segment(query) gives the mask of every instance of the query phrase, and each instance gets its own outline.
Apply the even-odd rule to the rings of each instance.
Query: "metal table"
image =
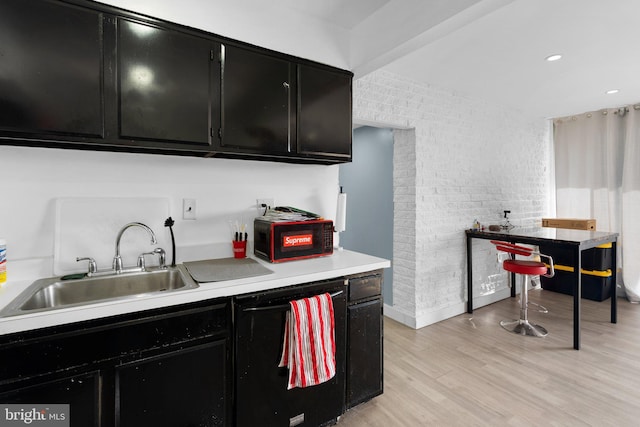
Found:
[[[532,228],[516,228],[506,231],[488,231],[466,230],[467,258],[467,282],[468,290],[467,313],[473,313],[472,245],[472,239],[499,240],[515,243],[537,245],[552,246],[571,250],[576,261],[573,277],[573,324],[574,328],[573,335],[574,349],[580,350],[581,273],[581,251],[607,243],[612,243],[612,275],[611,298],[611,323],[617,323],[616,280],[616,248],[618,233],[534,227]],[[515,297],[515,286],[511,287],[511,295]]]

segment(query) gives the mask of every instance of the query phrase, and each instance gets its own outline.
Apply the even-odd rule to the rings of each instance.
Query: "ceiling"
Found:
[[[284,6],[297,11],[335,24],[346,29],[352,29],[373,13],[389,2],[389,0],[287,0],[281,0]]]
[[[531,116],[552,118],[640,102],[640,56],[636,50],[636,33],[640,25],[640,0],[324,0],[279,0],[287,7],[345,30],[350,38],[350,62],[357,78],[380,68],[428,84],[449,89],[462,96],[468,96],[511,107]],[[548,62],[544,58],[557,53],[564,55],[560,61]],[[604,94],[609,89],[618,89],[619,93],[612,95]]]

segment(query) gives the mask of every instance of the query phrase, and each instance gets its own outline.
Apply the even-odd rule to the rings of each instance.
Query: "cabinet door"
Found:
[[[135,146],[145,146],[144,140],[154,141],[146,145],[151,147],[166,146],[181,148],[209,148],[212,127],[218,128],[217,124],[210,123],[210,116],[216,117],[210,110],[210,102],[218,98],[211,80],[216,79],[213,54],[214,44],[207,39],[145,23],[118,18],[118,80],[119,102],[119,126],[120,138],[136,140]]]
[[[156,427],[193,426],[222,426],[230,424],[227,414],[227,404],[231,401],[228,393],[227,354],[226,339],[127,364],[116,368],[116,426],[129,427],[152,426]]]
[[[223,100],[222,115],[221,146],[228,150],[261,154],[281,154],[295,151],[295,123],[293,122],[295,110],[292,106],[292,97],[295,92],[295,85],[293,81],[293,64],[288,61],[251,50],[233,46],[223,46],[222,53],[223,62],[222,71],[222,94]]]
[[[57,379],[31,386],[0,394],[0,403],[7,404],[69,404],[70,414],[69,420],[72,427],[87,427],[100,425],[100,374],[96,371],[79,375]]]
[[[347,409],[382,393],[383,364],[382,349],[382,299],[379,298],[371,301],[348,306],[348,330],[349,342],[348,346]]]
[[[351,85],[352,77],[348,74],[305,65],[298,65],[298,152],[315,157],[334,157],[341,161],[349,161],[351,157],[352,135],[352,100]]]
[[[102,15],[98,12],[63,3],[57,3],[41,0],[3,0],[0,7],[0,135],[21,138],[70,139],[87,137],[102,138],[104,133],[103,114],[102,43],[101,35]]]

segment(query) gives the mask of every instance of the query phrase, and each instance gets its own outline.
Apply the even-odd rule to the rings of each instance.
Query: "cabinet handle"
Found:
[[[220,46],[220,127],[218,132],[218,136],[220,140],[220,145],[223,146],[225,141],[224,142],[225,119],[225,71],[226,53],[226,49],[225,45],[221,43]]]
[[[291,153],[291,105],[290,84],[287,82],[283,82],[283,86],[287,94],[287,148],[287,152]]]
[[[288,309],[290,308],[290,304],[283,304],[281,305],[270,306],[260,307],[254,307],[246,308],[242,309],[243,312],[252,311],[260,311],[281,310]],[[330,294],[331,297],[333,298],[345,292],[341,290]]]
[[[374,278],[379,278],[383,277],[379,274],[374,274],[370,275],[362,276],[358,277],[354,277],[349,279],[348,278],[349,282],[353,282],[361,280],[366,280]]]

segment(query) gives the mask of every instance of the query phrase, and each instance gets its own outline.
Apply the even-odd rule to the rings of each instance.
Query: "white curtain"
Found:
[[[617,255],[619,272],[618,277],[630,302],[640,302],[640,106],[631,106],[621,109],[611,109],[554,120],[554,134],[556,181],[557,217],[574,218],[596,218],[598,231],[620,232]]]

